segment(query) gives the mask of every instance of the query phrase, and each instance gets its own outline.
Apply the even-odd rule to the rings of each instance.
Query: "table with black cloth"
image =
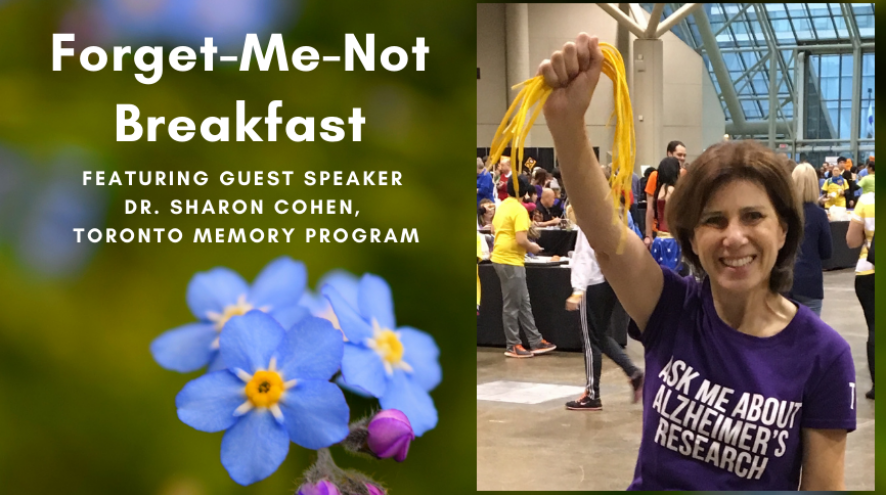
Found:
[[[537,242],[543,249],[541,255],[548,256],[558,255],[559,256],[567,256],[569,252],[575,249],[577,234],[576,230],[569,231],[559,228],[554,229],[539,229],[540,237]]]
[[[570,268],[564,266],[541,266],[526,264],[526,277],[532,311],[536,325],[543,337],[557,346],[559,350],[574,351],[582,351],[582,338],[579,311],[566,311],[565,302],[572,292]],[[502,299],[500,282],[492,264],[484,262],[479,265],[481,284],[481,303],[477,323],[477,346],[505,347],[506,343],[502,324]],[[622,346],[626,345],[626,328],[622,331],[611,332],[612,336]],[[530,348],[525,333],[521,330],[520,334],[525,348]]]
[[[832,258],[822,261],[822,269],[829,270],[851,268],[855,267],[859,259],[861,248],[850,249],[846,242],[846,236],[849,225],[849,221],[829,221],[833,246]]]

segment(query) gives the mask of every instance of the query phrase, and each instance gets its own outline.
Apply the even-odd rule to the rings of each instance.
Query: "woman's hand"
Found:
[[[583,122],[584,116],[600,76],[604,59],[596,37],[581,33],[574,42],[565,43],[561,50],[555,51],[550,58],[539,65],[537,73],[543,76],[547,85],[554,89],[544,107],[544,113],[549,127],[555,133],[557,128],[566,127]]]

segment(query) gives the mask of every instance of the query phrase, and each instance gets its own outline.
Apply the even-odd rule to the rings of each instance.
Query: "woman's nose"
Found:
[[[745,226],[740,221],[734,220],[736,221],[730,221],[724,232],[724,245],[727,247],[738,247],[744,245],[747,241],[747,236],[745,230]]]

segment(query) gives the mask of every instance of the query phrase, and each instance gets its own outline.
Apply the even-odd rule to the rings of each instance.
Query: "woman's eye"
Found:
[[[702,222],[703,225],[717,227],[721,227],[725,226],[725,219],[722,217],[709,217]]]
[[[760,220],[764,218],[763,214],[759,212],[753,211],[754,212],[749,212],[745,214],[746,221],[750,221],[754,222]]]

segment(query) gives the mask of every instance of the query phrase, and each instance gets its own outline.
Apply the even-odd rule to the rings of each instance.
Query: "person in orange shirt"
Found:
[[[653,199],[657,186],[657,171],[653,171],[648,178],[645,190],[647,202],[644,242],[648,248],[651,246],[654,236],[653,234],[658,231],[658,226],[654,214],[655,202]],[[668,143],[667,150],[667,157],[674,157],[680,162],[680,176],[686,172],[685,163],[687,154],[685,146],[682,142],[674,140]]]

